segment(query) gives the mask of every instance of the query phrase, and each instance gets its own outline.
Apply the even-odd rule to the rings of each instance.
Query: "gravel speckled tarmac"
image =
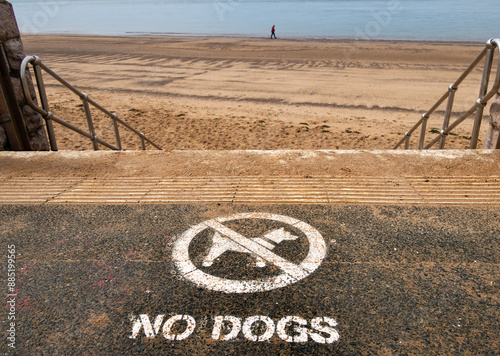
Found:
[[[2,319],[2,354],[29,355],[214,355],[218,354],[287,355],[374,355],[461,354],[494,355],[500,350],[499,277],[500,212],[497,208],[360,206],[210,205],[81,206],[47,205],[42,206],[0,205],[0,240],[4,256],[0,272],[7,281],[9,249],[15,249],[15,285],[10,293],[6,282],[7,310]],[[228,293],[206,289],[182,275],[171,257],[176,244],[190,228],[213,219],[249,212],[271,213],[305,222],[322,235],[327,251],[318,268],[303,278],[277,289],[252,293]],[[229,248],[223,244],[212,265],[203,265],[217,231],[205,226],[194,233],[187,250],[189,258],[199,271],[222,280],[271,280],[282,273],[276,262],[266,260],[267,265],[256,267],[256,255]],[[224,226],[249,240],[282,229],[297,238],[278,243],[271,253],[297,266],[311,248],[307,234],[297,225],[254,218],[224,221]],[[10,322],[14,322],[14,349],[10,347],[12,334]],[[8,314],[13,302],[15,314]]]

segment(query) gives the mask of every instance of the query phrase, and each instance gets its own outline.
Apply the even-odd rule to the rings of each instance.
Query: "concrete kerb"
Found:
[[[59,177],[70,176],[121,177],[205,176],[288,176],[304,177],[311,176],[384,176],[390,177],[420,175],[458,176],[497,175],[500,170],[500,151],[494,150],[397,150],[358,150],[286,150],[264,151],[253,150],[251,151],[176,151],[168,152],[146,151],[127,151],[121,152],[101,151],[19,152],[0,152],[0,162],[3,176],[20,176]]]

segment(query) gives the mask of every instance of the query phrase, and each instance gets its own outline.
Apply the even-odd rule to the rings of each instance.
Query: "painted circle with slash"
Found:
[[[287,286],[305,278],[318,268],[326,255],[326,245],[322,236],[315,228],[304,222],[287,216],[264,213],[242,213],[205,221],[190,228],[181,235],[173,247],[173,261],[179,273],[186,279],[203,288],[226,293],[253,293],[267,291]]]

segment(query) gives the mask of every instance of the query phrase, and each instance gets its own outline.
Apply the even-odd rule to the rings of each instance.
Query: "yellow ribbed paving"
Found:
[[[118,177],[108,178],[88,178],[0,177],[0,204],[156,204],[201,203],[258,204],[395,204],[418,205],[426,204],[439,205],[479,205],[500,206],[500,177],[475,177],[310,177],[306,178],[290,177],[158,177],[138,178]]]
[[[52,178],[34,177],[10,178],[0,177],[0,204],[42,204],[54,199],[59,195],[74,187],[79,182],[84,178]]]
[[[415,177],[406,177],[408,181],[425,201],[431,203],[448,204],[479,204],[498,205],[500,200],[500,177],[484,177],[479,176],[475,177],[431,177],[427,178]]]
[[[88,178],[78,183],[70,190],[64,192],[48,202],[59,204],[65,203],[74,204],[99,203],[110,204],[133,203],[139,203],[146,194],[158,184],[159,178]]]
[[[182,203],[205,202],[211,202],[232,203],[235,191],[238,187],[238,179],[232,178],[192,178],[188,177],[186,178],[164,178],[159,180],[157,185],[146,194],[140,202],[152,204],[157,203]]]

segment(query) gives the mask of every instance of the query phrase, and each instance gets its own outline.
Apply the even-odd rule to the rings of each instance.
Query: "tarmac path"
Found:
[[[0,205],[0,239],[5,255],[0,271],[6,280],[7,311],[1,321],[3,334],[1,353],[20,355],[132,355],[248,354],[257,355],[363,355],[470,354],[493,355],[500,349],[499,278],[500,211],[494,207],[327,205],[224,205],[218,204],[180,205]],[[14,278],[8,279],[9,270],[14,270]]]

